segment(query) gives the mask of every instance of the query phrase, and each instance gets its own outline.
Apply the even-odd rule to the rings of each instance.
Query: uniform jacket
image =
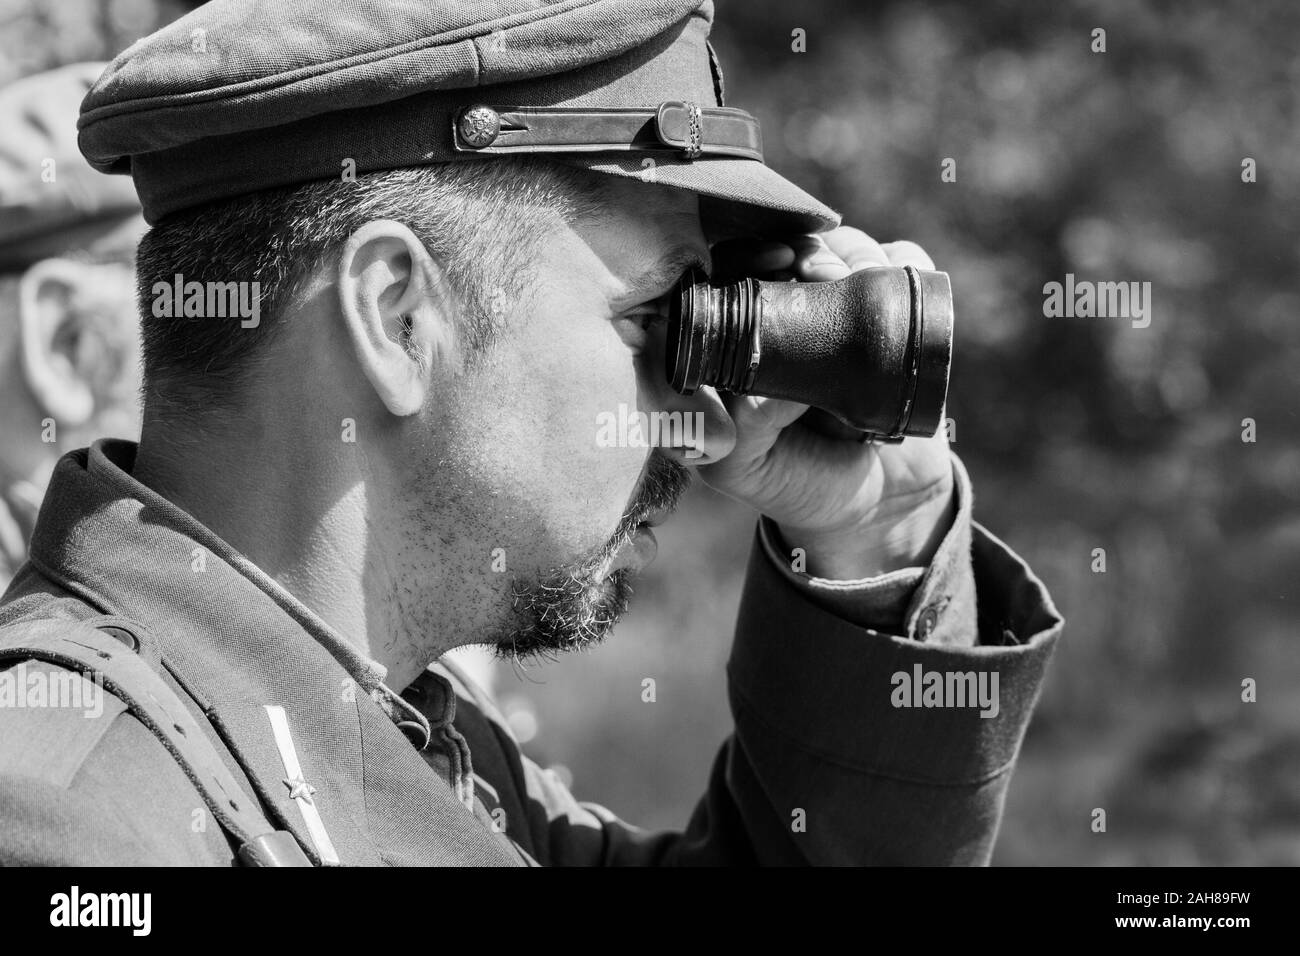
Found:
[[[759,522],[726,674],[735,730],[722,744],[696,809],[681,831],[648,833],[573,795],[523,754],[495,708],[452,664],[436,663],[400,695],[384,685],[384,673],[289,593],[198,522],[130,477],[135,445],[106,440],[61,459],[40,512],[29,558],[0,603],[0,623],[109,614],[131,622],[141,638],[140,654],[178,694],[239,783],[277,827],[291,831],[313,861],[349,864],[979,864],[990,857],[1009,780],[1061,622],[1040,582],[1008,547],[972,521],[970,483],[955,457],[959,513],[933,564],[860,582],[825,582],[791,570],[775,527]],[[6,706],[0,694],[0,863],[232,865],[235,849],[220,827],[206,818],[198,791],[158,739],[112,696],[96,718],[45,707]],[[897,678],[935,672],[998,673],[997,716],[982,716],[977,706],[922,706],[919,690],[902,694]],[[282,708],[306,787],[293,787],[266,705]],[[321,826],[307,821],[309,799]]]

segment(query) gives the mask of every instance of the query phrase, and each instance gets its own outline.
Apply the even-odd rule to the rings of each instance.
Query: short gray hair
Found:
[[[337,250],[361,225],[379,219],[392,219],[410,227],[442,267],[465,307],[461,330],[471,353],[487,347],[495,332],[499,299],[516,300],[532,271],[528,265],[547,232],[542,224],[556,216],[570,222],[600,209],[602,176],[576,168],[531,158],[469,161],[398,169],[262,192],[214,204],[165,219],[146,234],[137,251],[137,279],[142,327],[146,415],[179,420],[192,409],[232,406],[270,341],[282,327],[282,312],[314,265]],[[260,282],[259,326],[246,329],[236,320],[155,317],[152,307],[154,283],[170,284],[177,273],[187,282]]]

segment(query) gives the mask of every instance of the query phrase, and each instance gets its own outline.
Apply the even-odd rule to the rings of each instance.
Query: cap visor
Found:
[[[714,158],[687,161],[657,157],[652,165],[646,163],[647,157],[636,155],[612,157],[608,154],[586,156],[570,154],[552,159],[597,172],[691,190],[701,196],[701,215],[710,231],[719,236],[749,235],[775,238],[823,231],[837,227],[842,220],[836,212],[762,163],[748,159]]]

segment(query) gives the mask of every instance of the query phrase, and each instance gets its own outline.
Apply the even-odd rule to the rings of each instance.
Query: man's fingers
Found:
[[[843,259],[828,246],[822,235],[807,235],[790,240],[797,257],[792,270],[797,280],[809,282],[835,281],[849,275],[851,271]]]
[[[747,458],[754,449],[765,452],[775,441],[783,429],[802,416],[809,407],[800,403],[757,396],[740,396],[726,395],[723,400],[736,427],[737,442],[732,454],[740,458]]]
[[[793,237],[787,242],[741,238],[720,242],[712,248],[713,278],[716,283],[732,282],[747,276],[778,278],[793,278],[803,281],[833,281],[865,268],[909,265],[922,270],[935,270],[933,260],[917,243],[906,240],[881,244],[860,230],[843,226],[824,233]]]
[[[884,244],[880,246],[888,258],[888,264],[896,266],[903,266],[910,265],[917,269],[931,271],[935,269],[934,262],[926,252],[916,243],[904,240]]]
[[[851,272],[871,267],[886,266],[890,264],[890,260],[884,248],[874,239],[860,230],[850,227],[842,226],[821,235],[827,247],[842,259]]]
[[[713,282],[728,283],[749,276],[761,276],[791,268],[795,261],[795,252],[790,246],[782,242],[745,239],[734,239],[715,244],[711,250]]]
[[[727,283],[749,276],[817,282],[839,280],[853,272],[872,267],[909,265],[926,271],[935,269],[933,260],[918,244],[905,240],[881,244],[860,230],[843,226],[824,233],[793,237],[787,242],[745,239],[735,239],[717,243],[712,250],[714,283]]]

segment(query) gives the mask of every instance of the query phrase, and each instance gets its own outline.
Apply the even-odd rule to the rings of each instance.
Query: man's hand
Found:
[[[853,439],[829,438],[798,421],[809,406],[770,398],[724,395],[724,400],[738,430],[734,450],[719,462],[699,469],[700,477],[713,488],[745,502],[777,522],[788,547],[805,549],[809,574],[841,580],[869,577],[910,566],[927,566],[955,517],[955,497],[948,443],[942,432],[931,439],[909,438],[897,445],[861,444]],[[836,280],[867,267],[910,265],[927,271],[935,268],[927,253],[912,242],[880,244],[857,229],[842,227],[825,234],[795,238],[788,243],[728,242],[714,248],[715,276],[726,282],[747,275],[815,282]]]

